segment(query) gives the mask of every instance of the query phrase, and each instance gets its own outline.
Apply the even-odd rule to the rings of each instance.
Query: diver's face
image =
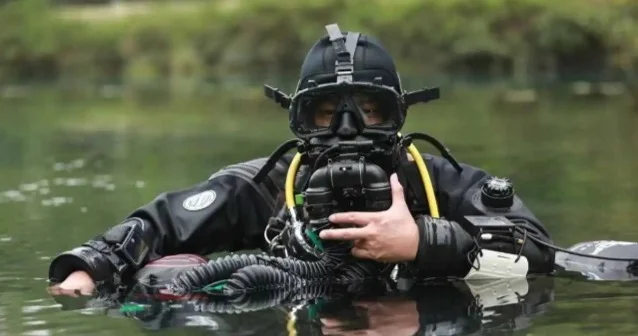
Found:
[[[367,126],[376,125],[384,122],[383,118],[383,114],[380,108],[380,104],[375,100],[373,96],[366,94],[354,94],[354,100],[363,113],[363,120]],[[334,96],[330,96],[322,100],[317,106],[314,116],[315,125],[321,127],[329,127],[333,116],[340,102],[338,97]]]

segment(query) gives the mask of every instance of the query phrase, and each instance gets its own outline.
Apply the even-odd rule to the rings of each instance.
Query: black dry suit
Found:
[[[263,178],[254,178],[268,160],[263,158],[228,166],[215,173],[208,179],[188,188],[163,193],[149,203],[133,211],[124,221],[78,247],[57,256],[50,265],[49,278],[53,281],[63,281],[72,271],[85,270],[98,283],[117,285],[131,278],[134,273],[146,264],[163,256],[187,253],[205,255],[213,252],[268,248],[264,232],[270,219],[277,216],[282,208],[285,179],[292,156],[285,154]],[[528,260],[530,273],[550,273],[554,264],[554,253],[537,241],[551,242],[549,236],[541,223],[516,195],[504,200],[498,198],[510,191],[504,181],[495,179],[482,169],[458,163],[445,156],[422,155],[431,179],[440,214],[439,219],[430,216],[426,195],[415,163],[404,154],[390,165],[397,173],[406,193],[406,199],[415,219],[420,234],[417,259],[401,266],[412,278],[447,277],[462,277],[469,273],[477,251],[487,249],[522,255]],[[404,95],[392,59],[378,41],[371,37],[356,34],[356,52],[352,52],[354,64],[353,80],[391,88],[397,93],[404,105],[427,100],[423,92]],[[335,63],[336,53],[328,38],[323,38],[311,49],[303,65],[298,90],[335,80],[342,72]],[[326,132],[312,128],[303,112],[313,102],[294,99],[271,89],[270,94],[291,112],[291,130],[301,138],[306,137],[314,141],[335,133],[334,122]],[[492,234],[493,239],[482,239],[464,217],[492,215],[505,217],[518,226],[513,237],[497,239],[498,234]],[[372,134],[396,134],[403,124],[405,113],[401,106],[393,106],[390,98],[381,103],[383,110],[397,112],[386,117],[376,126],[370,126]],[[349,135],[364,134],[360,128]],[[368,115],[353,113],[358,119]],[[385,162],[378,166],[389,167]],[[364,83],[359,88],[368,89]]]

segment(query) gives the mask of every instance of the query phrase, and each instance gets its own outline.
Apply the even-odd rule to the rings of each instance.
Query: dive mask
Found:
[[[290,127],[294,134],[300,138],[318,137],[330,135],[337,135],[342,138],[350,138],[360,134],[396,134],[404,123],[405,110],[402,97],[391,87],[365,82],[351,82],[346,85],[334,83],[315,85],[298,93],[292,98],[290,108]]]

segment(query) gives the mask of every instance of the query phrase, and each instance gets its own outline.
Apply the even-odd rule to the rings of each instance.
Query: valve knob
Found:
[[[493,208],[508,208],[513,205],[514,197],[514,188],[512,183],[508,178],[490,177],[483,185],[481,191],[481,201],[486,207]]]

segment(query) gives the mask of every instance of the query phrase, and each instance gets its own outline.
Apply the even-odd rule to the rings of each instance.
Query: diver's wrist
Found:
[[[53,259],[49,267],[49,280],[53,283],[63,282],[68,276],[75,272],[80,271],[86,272],[94,281],[103,281],[109,279],[111,274],[111,270],[107,262],[98,252],[94,251],[85,246],[81,246],[60,254]]]
[[[412,218],[412,226],[409,226],[412,228],[411,232],[409,236],[409,242],[407,245],[407,251],[408,251],[407,255],[408,257],[406,261],[409,262],[415,262],[418,257],[421,244],[421,230],[418,223],[417,218]]]
[[[426,257],[427,244],[426,231],[425,225],[426,225],[422,215],[415,218],[415,222],[417,229],[417,234],[416,236],[418,240],[417,246],[414,257],[413,262],[417,267],[423,263]]]

